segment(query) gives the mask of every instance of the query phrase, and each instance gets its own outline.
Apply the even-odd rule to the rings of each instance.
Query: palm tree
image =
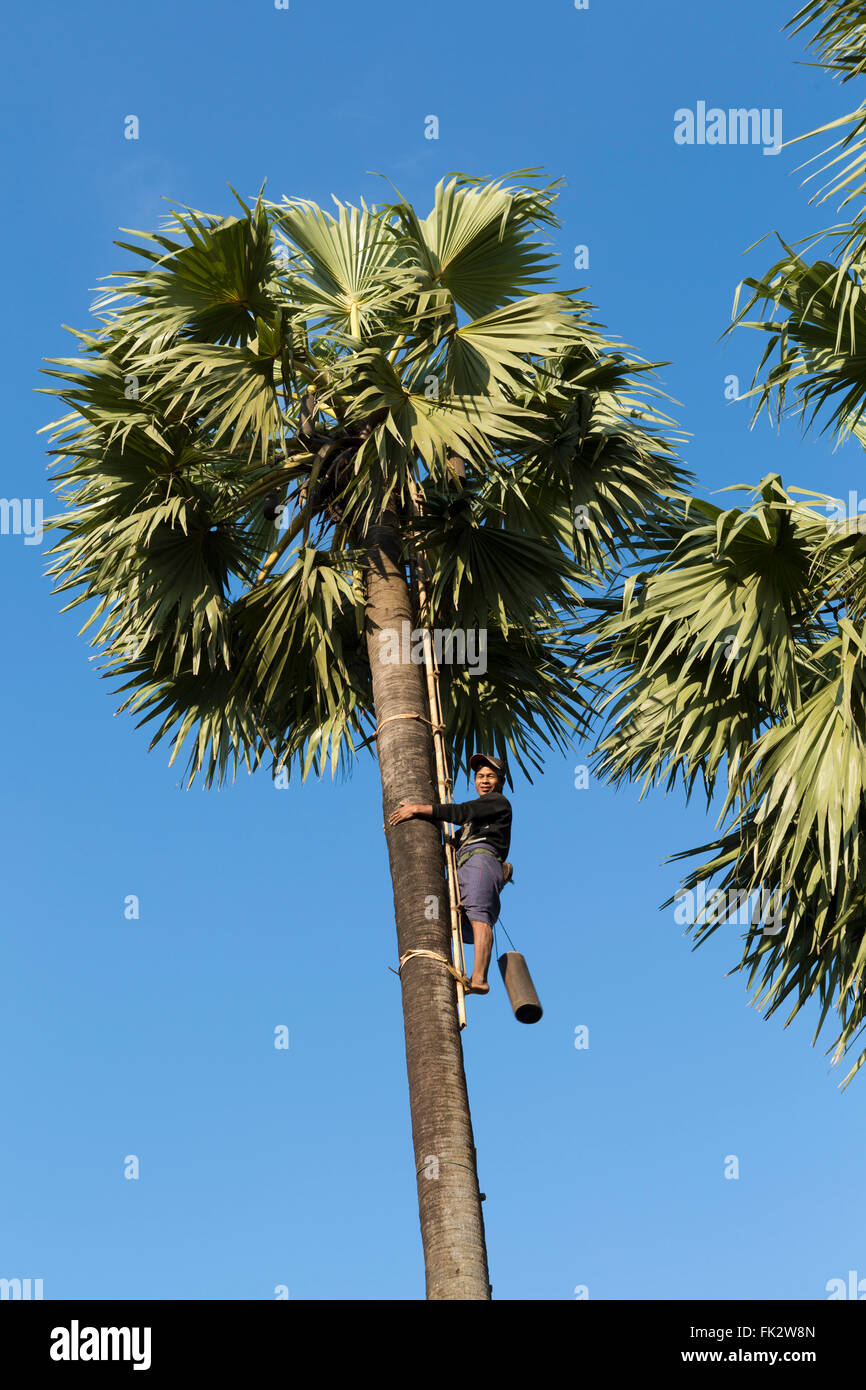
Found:
[[[849,522],[829,526],[826,497],[794,498],[772,474],[754,491],[751,506],[725,510],[697,500],[659,531],[656,556],[617,593],[596,601],[596,617],[587,625],[597,673],[618,673],[605,705],[606,722],[596,758],[599,775],[613,781],[642,780],[645,786],[682,783],[688,797],[700,778],[710,806],[716,792],[724,791],[716,840],[675,857],[704,856],[682,883],[684,893],[716,880],[692,922],[699,945],[727,922],[746,926],[739,970],[748,970],[750,987],[761,972],[757,1001],[768,1017],[794,996],[790,1019],[813,997],[822,1004],[816,1038],[832,1004],[841,1020],[834,1061],[843,1056],[866,1021],[863,969],[866,962],[866,858],[864,850],[866,775],[866,674],[863,620],[866,615],[866,544]],[[863,1062],[862,1053],[844,1084]]]
[[[847,1054],[866,1025],[866,582],[866,521],[826,495],[785,489],[775,474],[753,489],[751,506],[725,510],[694,499],[656,526],[629,581],[601,601],[589,626],[597,673],[613,680],[598,755],[599,771],[613,780],[681,781],[688,795],[699,777],[710,801],[724,790],[716,840],[684,855],[709,855],[683,882],[684,891],[715,877],[720,897],[694,919],[698,945],[748,903],[753,908],[737,970],[747,970],[750,988],[760,974],[757,1002],[769,1017],[788,1000],[787,1025],[810,1000],[821,1006],[814,1041],[834,1008],[840,1028],[832,1046],[834,1063]],[[866,446],[866,369],[863,356],[866,223],[862,209],[851,221],[817,234],[802,252],[782,241],[784,256],[762,276],[743,281],[751,294],[731,325],[763,333],[767,344],[749,394],[778,421],[793,418]],[[866,70],[866,26],[861,5],[839,0],[812,0],[790,22],[795,32],[809,30],[822,67],[846,81]],[[843,207],[866,194],[866,104],[815,133],[851,127],[829,152],[833,179],[812,201],[840,195]],[[830,236],[830,258],[809,259],[808,250]],[[865,1044],[841,1084],[846,1087],[866,1058]]]
[[[88,622],[106,675],[120,681],[124,709],[155,725],[153,743],[172,735],[172,761],[189,738],[189,783],[269,763],[273,775],[341,770],[363,750],[378,754],[398,939],[413,1136],[428,1298],[487,1299],[490,1286],[453,976],[445,966],[450,941],[439,829],[421,819],[388,828],[387,815],[400,799],[436,802],[429,708],[418,662],[384,660],[384,639],[408,626],[487,632],[486,670],[442,667],[442,716],[457,766],[465,768],[474,749],[496,750],[526,774],[587,722],[589,691],[578,676],[581,586],[594,586],[683,480],[642,363],[607,341],[576,294],[551,290],[554,257],[544,242],[558,190],[527,171],[516,186],[452,177],[440,183],[426,219],[403,199],[371,208],[336,204],[333,214],[298,198],[240,204],[241,216],[223,217],[180,207],[160,233],[136,233],[134,270],[113,276],[77,358],[52,360],[53,388],[72,412],[54,423],[54,454],[64,461],[57,486],[65,502],[51,572],[75,604],[94,603]]]

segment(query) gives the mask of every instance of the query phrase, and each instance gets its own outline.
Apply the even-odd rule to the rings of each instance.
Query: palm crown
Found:
[[[363,620],[367,527],[387,510],[399,520],[406,555],[427,575],[427,606],[418,619],[447,629],[488,629],[487,672],[444,669],[447,730],[460,763],[479,745],[513,757],[525,771],[547,743],[560,744],[587,719],[589,695],[578,676],[580,587],[596,585],[646,522],[680,492],[686,476],[659,431],[669,423],[638,384],[649,367],[607,340],[578,295],[552,290],[553,256],[543,240],[558,189],[530,177],[516,186],[453,177],[437,186],[433,210],[423,220],[406,201],[325,211],[301,199],[240,204],[241,216],[221,217],[180,209],[160,234],[135,233],[145,245],[119,243],[144,263],[117,276],[97,305],[97,329],[79,334],[81,357],[53,360],[53,388],[72,410],[52,428],[67,512],[52,522],[64,532],[51,553],[59,589],[76,591],[69,606],[96,600],[88,621],[106,673],[121,682],[125,708],[155,723],[154,742],[171,733],[173,754],[191,737],[189,775],[210,781],[240,764],[335,768],[369,742],[374,716]]]

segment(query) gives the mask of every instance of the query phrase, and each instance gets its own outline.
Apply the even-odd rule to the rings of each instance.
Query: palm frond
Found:
[[[590,603],[598,613],[587,625],[592,674],[603,672],[617,683],[605,703],[607,731],[598,748],[599,773],[616,781],[642,778],[646,787],[666,777],[669,789],[680,776],[689,795],[699,774],[710,800],[724,768],[734,793],[740,788],[753,742],[771,720],[799,707],[812,677],[811,660],[828,634],[814,565],[826,532],[826,519],[789,497],[774,474],[761,484],[751,508],[724,510],[698,500],[683,508],[678,523],[667,520],[660,537],[660,554],[653,568],[634,575],[623,586],[621,595]],[[663,550],[672,531],[676,539],[669,550]]]
[[[804,428],[811,428],[821,410],[830,410],[822,429],[836,429],[838,444],[863,427],[862,417],[866,396],[866,303],[860,265],[836,266],[822,259],[811,263],[782,241],[786,254],[763,277],[742,282],[753,292],[744,308],[737,313],[738,288],[732,327],[745,326],[765,334],[769,339],[747,397],[757,396],[755,419],[766,406],[769,414],[775,398],[775,415],[778,422],[787,411],[801,417]],[[769,319],[746,318],[758,303],[772,307]],[[776,359],[762,376],[775,353]]]
[[[556,223],[551,210],[556,185],[541,190],[526,186],[510,186],[502,181],[477,186],[470,180],[453,177],[437,185],[433,210],[422,221],[408,202],[399,202],[390,209],[402,227],[404,241],[421,272],[420,293],[445,288],[460,309],[474,319],[490,314],[518,296],[543,289],[553,278],[553,256],[539,238],[539,227]]]

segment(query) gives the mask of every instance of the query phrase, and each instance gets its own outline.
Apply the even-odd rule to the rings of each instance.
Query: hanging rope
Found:
[[[516,947],[513,942],[503,924],[500,917],[498,924],[501,928],[509,942],[513,951],[516,951]],[[496,924],[494,924],[493,933],[494,931],[494,952],[496,953],[495,941],[496,939]]]

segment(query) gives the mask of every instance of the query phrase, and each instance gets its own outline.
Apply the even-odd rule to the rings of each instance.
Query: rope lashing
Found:
[[[370,737],[365,739],[358,745],[358,749],[366,747],[377,741],[380,731],[389,721],[400,719],[414,719],[430,724],[432,735],[445,731],[445,725],[441,723],[434,723],[427,717],[417,713],[402,713],[387,717],[378,724],[374,732]]]
[[[404,966],[408,960],[414,957],[427,957],[438,961],[443,964],[451,975],[464,986],[469,983],[468,977],[457,969],[442,954],[426,949],[414,948],[403,953],[399,961],[399,968],[395,971],[392,967],[388,967],[393,973],[400,975]]]
[[[445,724],[435,724],[427,717],[417,713],[402,713],[393,715],[387,717],[378,724],[373,739],[377,739],[382,728],[388,723],[394,720],[403,719],[414,719],[430,724],[432,733],[440,732],[444,732]]]

